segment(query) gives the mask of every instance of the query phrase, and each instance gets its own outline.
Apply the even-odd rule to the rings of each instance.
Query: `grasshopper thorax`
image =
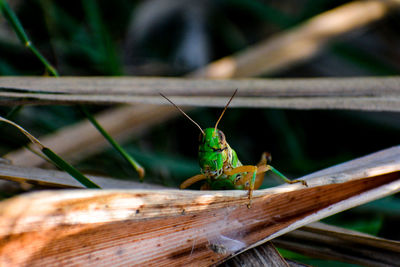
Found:
[[[224,164],[229,157],[229,152],[228,145],[225,139],[225,136],[222,131],[214,128],[207,128],[203,130],[205,134],[200,134],[199,141],[199,164],[204,174],[208,174],[211,176],[217,175],[218,177],[223,171]]]

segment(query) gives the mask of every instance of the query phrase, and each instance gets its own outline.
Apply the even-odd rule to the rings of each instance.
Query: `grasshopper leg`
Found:
[[[251,207],[252,195],[252,190],[257,189],[261,186],[264,179],[265,173],[266,172],[270,170],[270,166],[267,164],[270,159],[270,154],[265,152],[264,152],[261,157],[260,162],[256,165],[258,166],[241,166],[246,168],[246,170],[242,172],[248,172],[248,173],[244,178],[237,182],[237,185],[242,185],[247,189],[249,190],[249,202],[248,207],[250,208]],[[234,170],[244,170],[242,169],[244,168],[240,169],[235,168]],[[227,173],[228,175],[231,173]]]
[[[295,180],[291,180],[286,177],[281,173],[273,167],[269,165],[270,169],[273,173],[277,175],[285,182],[289,184],[300,183],[301,183],[305,186],[307,187],[308,186],[306,181],[304,180],[299,179]]]
[[[250,209],[252,198],[252,191],[259,188],[263,182],[264,178],[266,172],[271,171],[277,175],[287,183],[292,184],[297,183],[301,183],[305,186],[307,186],[306,181],[302,180],[291,180],[289,179],[272,166],[268,164],[270,157],[268,153],[264,152],[259,163],[255,166],[248,165],[235,168],[228,172],[224,172],[228,175],[236,174],[242,172],[248,172],[246,176],[236,183],[239,185],[244,185],[245,189],[249,189],[249,202],[248,206]]]
[[[289,179],[276,169],[272,166],[268,164],[271,161],[270,154],[265,152],[262,155],[261,159],[257,166],[258,167],[257,176],[257,186],[255,186],[256,189],[261,186],[264,177],[264,173],[268,171],[270,171],[277,175],[280,178],[285,182],[289,184],[300,183],[301,183],[305,186],[308,186],[306,181],[298,179],[299,180],[291,180]],[[248,174],[245,178],[246,181],[246,179],[250,179],[250,175],[252,174]]]
[[[180,189],[184,189],[199,181],[204,180],[206,179],[205,175],[201,174],[199,174],[194,176],[190,178],[189,178],[186,180],[180,185]]]
[[[226,175],[234,175],[240,173],[248,173],[244,179],[240,181],[237,182],[236,185],[240,185],[243,184],[247,190],[247,188],[249,189],[248,193],[249,197],[249,201],[248,208],[252,207],[251,206],[252,198],[252,194],[256,180],[256,175],[257,177],[258,170],[257,166],[250,165],[246,165],[244,166],[240,166],[233,169],[225,172]]]

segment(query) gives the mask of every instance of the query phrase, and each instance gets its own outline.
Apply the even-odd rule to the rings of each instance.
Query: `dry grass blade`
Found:
[[[65,171],[69,173],[72,177],[78,181],[87,188],[100,188],[99,186],[86,177],[75,168],[61,158],[55,153],[50,149],[46,147],[34,136],[19,125],[11,121],[0,116],[0,121],[11,125],[16,128],[28,138],[33,145],[43,153],[47,158],[50,161],[56,166]]]
[[[333,237],[345,241],[372,246],[376,249],[382,249],[387,250],[393,252],[400,253],[400,242],[377,237],[367,234],[362,233],[355,231],[346,229],[339,227],[318,222],[302,227],[301,230],[303,231],[323,235],[329,237]]]
[[[267,242],[267,243],[261,246],[255,248],[239,255],[235,257],[220,265],[222,267],[231,267],[252,266],[266,266],[287,267],[292,266],[287,263],[282,257],[271,242]]]
[[[51,187],[70,188],[83,188],[85,187],[66,173],[61,171],[43,169],[28,167],[23,167],[0,163],[0,179],[9,180],[19,182],[28,182],[28,183]],[[158,185],[153,185],[131,181],[119,180],[108,177],[93,176],[89,175],[87,176],[102,188],[105,189],[115,189],[119,188],[128,189],[164,189],[166,188]]]
[[[66,77],[20,77],[6,76],[0,78],[0,92],[5,93],[28,93],[73,96],[94,96],[99,95],[114,96],[155,96],[160,99],[160,92],[169,97],[176,96],[217,96],[230,97],[236,88],[238,88],[238,96],[255,97],[346,97],[387,96],[400,95],[400,77],[359,77],[327,78],[287,78],[283,79],[275,78],[221,79],[168,78],[164,77]],[[165,103],[160,101],[156,104]]]
[[[400,147],[395,147],[306,176],[309,187],[305,188],[300,185],[286,185],[254,192],[253,207],[248,209],[246,191],[216,191],[164,190],[160,191],[142,190],[106,190],[52,191],[23,195],[0,203],[0,234],[2,238],[0,264],[27,265],[48,265],[52,264],[75,265],[92,265],[100,262],[104,266],[127,265],[142,265],[146,264],[175,266],[193,264],[197,266],[205,266],[223,261],[229,257],[305,225],[346,209],[392,194],[400,190]]]
[[[324,259],[340,259],[346,262],[368,266],[391,266],[396,263],[400,262],[400,242],[376,237],[365,234],[320,223],[313,223],[276,239],[272,242],[280,247],[292,250],[312,257],[316,257]]]
[[[194,76],[217,78],[248,77],[267,73],[271,73],[299,62],[306,60],[317,53],[327,42],[334,38],[351,31],[357,29],[382,18],[391,11],[394,11],[400,7],[400,1],[396,0],[383,1],[375,0],[367,1],[354,1],[318,15],[312,18],[301,25],[293,29],[275,36],[257,44],[245,51],[239,53],[233,56],[226,57],[215,62],[196,72]]]
[[[336,108],[343,109],[399,111],[400,103],[399,77],[349,78],[280,79],[251,79],[229,80],[202,80],[175,78],[106,78],[96,77],[68,78],[2,77],[0,81],[0,96],[4,96],[3,104],[18,104],[22,101],[26,104],[64,104],[89,103],[94,104],[131,103],[162,104],[166,103],[159,93],[164,93],[178,105],[203,106],[216,106],[223,107],[226,103],[226,97],[231,95],[234,88],[240,88],[232,106],[241,107],[270,107],[310,109],[317,108],[331,109]]]

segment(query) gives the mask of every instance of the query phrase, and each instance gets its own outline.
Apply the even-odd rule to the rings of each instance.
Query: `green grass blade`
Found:
[[[56,70],[46,59],[36,48],[31,42],[28,37],[17,16],[16,15],[5,0],[1,0],[0,3],[0,7],[1,11],[6,19],[11,25],[20,40],[26,47],[32,51],[35,55],[43,64],[49,73],[53,76],[58,76],[58,74]]]
[[[117,143],[101,126],[95,119],[85,106],[79,106],[82,111],[91,122],[105,138],[122,156],[128,162],[129,162],[138,173],[141,180],[142,180],[145,174],[144,168],[135,160]]]
[[[26,45],[36,56],[42,63],[50,74],[53,76],[58,77],[59,75],[55,68],[50,64],[36,48],[31,42],[27,42]]]
[[[29,41],[28,37],[23,28],[19,20],[16,15],[5,0],[0,0],[0,8],[6,20],[10,23],[12,27],[15,31],[17,35],[21,42],[25,44],[25,43],[29,42]]]
[[[49,72],[52,76],[59,77],[59,75],[55,68],[51,65],[35,47],[31,42],[28,37],[21,23],[16,15],[5,0],[0,0],[0,7],[1,11],[12,26],[19,38],[35,55],[44,65]],[[115,141],[100,125],[90,113],[84,106],[80,106],[82,112],[86,115],[89,120],[118,152],[129,162],[138,173],[141,180],[142,180],[145,174],[144,168],[137,162]],[[95,5],[95,2],[90,2],[94,5]],[[16,115],[14,111],[12,115]],[[18,112],[18,109],[13,110]],[[100,20],[98,18],[94,20]],[[63,163],[61,166],[65,166]],[[64,171],[68,171],[67,169]]]
[[[97,184],[93,182],[72,166],[65,161],[51,150],[48,148],[44,147],[41,151],[56,165],[61,169],[66,171],[67,172],[79,182],[83,185],[88,188],[96,188],[100,189],[101,187],[97,185]]]
[[[7,123],[17,128],[21,132],[35,145],[57,166],[69,173],[70,175],[83,185],[88,188],[101,188],[96,184],[86,177],[76,169],[72,166],[62,159],[56,154],[48,148],[43,145],[39,140],[23,128],[17,124],[11,121],[0,116],[0,121]]]

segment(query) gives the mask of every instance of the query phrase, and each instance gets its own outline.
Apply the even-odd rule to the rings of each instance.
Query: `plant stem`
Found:
[[[74,178],[83,185],[88,188],[102,188],[94,183],[75,168],[69,164],[51,150],[43,145],[39,140],[23,128],[17,124],[11,121],[0,116],[0,121],[7,123],[17,128],[21,132],[35,145],[57,166],[63,170],[67,172]]]
[[[100,189],[101,187],[97,185],[97,184],[93,182],[85,176],[82,173],[72,166],[65,161],[51,150],[48,148],[44,147],[41,151],[55,164],[61,169],[65,170],[67,172],[87,188],[96,188]]]
[[[59,75],[55,68],[48,62],[44,56],[40,53],[29,39],[24,29],[17,16],[9,6],[6,0],[0,0],[0,9],[6,19],[12,26],[18,37],[23,44],[34,53],[34,54],[43,64],[47,70],[51,75],[55,77],[59,77]],[[117,151],[127,160],[138,173],[141,180],[142,180],[145,174],[144,168],[137,162],[106,132],[100,125],[96,120],[84,106],[80,105],[79,107],[89,120],[100,132]],[[20,106],[15,108],[9,113],[7,117],[14,116],[24,106]]]
[[[58,76],[58,74],[56,70],[46,59],[36,48],[33,44],[29,39],[17,16],[16,15],[5,0],[0,0],[0,9],[6,19],[11,25],[20,40],[28,49],[32,51],[35,55],[42,63],[45,67],[48,72],[53,76]]]
[[[101,126],[95,119],[85,106],[81,105],[79,106],[81,110],[91,122],[98,130],[119,153],[129,162],[138,173],[141,181],[142,181],[143,178],[145,174],[145,171],[143,167],[135,160],[117,143]]]

